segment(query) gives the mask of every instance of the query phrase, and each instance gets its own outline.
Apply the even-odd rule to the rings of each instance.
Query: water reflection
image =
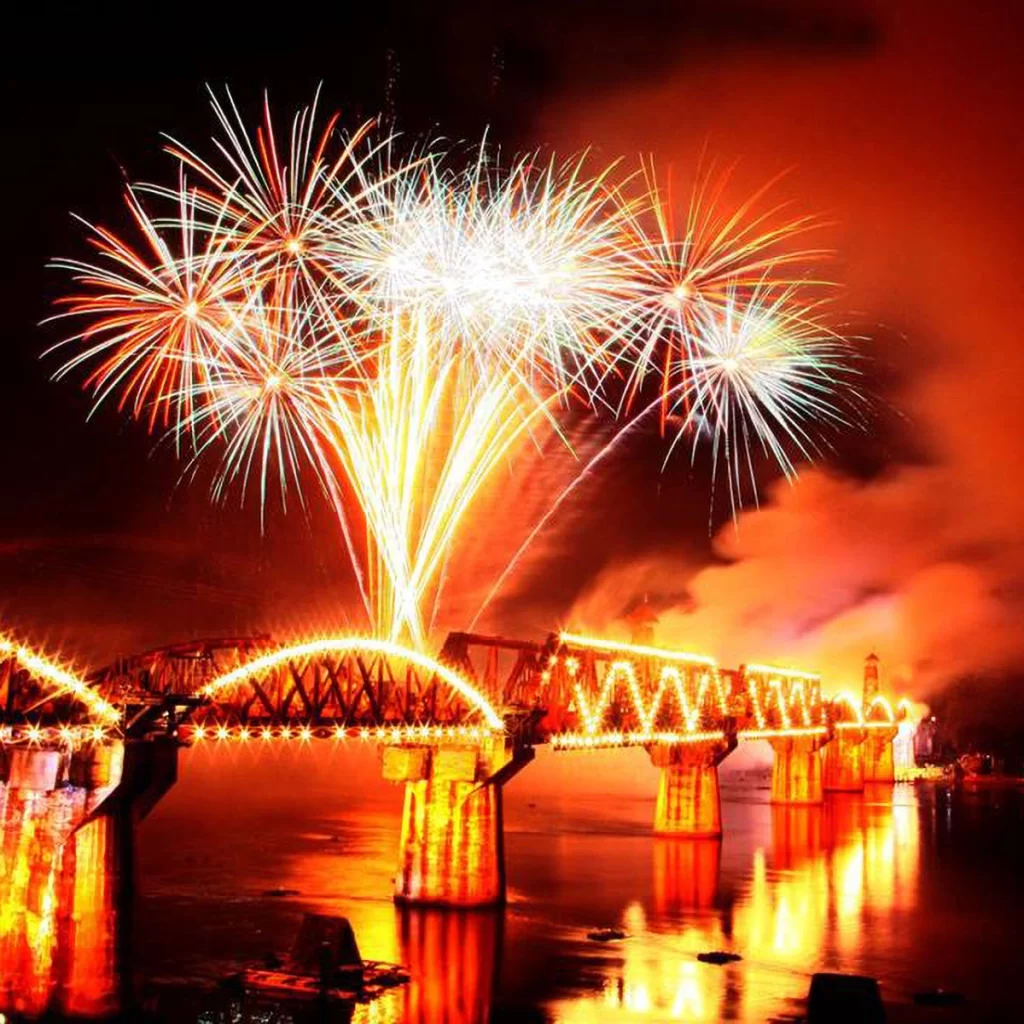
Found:
[[[795,1013],[813,970],[873,972],[900,940],[901,924],[919,905],[920,830],[914,789],[888,787],[860,795],[836,794],[819,808],[778,808],[750,802],[726,807],[734,819],[723,840],[657,839],[642,831],[617,833],[522,832],[509,859],[520,890],[506,913],[397,910],[390,899],[396,837],[394,810],[361,806],[322,825],[286,833],[270,827],[250,849],[234,840],[229,849],[251,859],[229,861],[217,875],[208,850],[227,849],[214,832],[176,833],[176,857],[163,870],[181,872],[180,893],[195,903],[197,865],[204,865],[202,889],[211,889],[189,918],[180,901],[150,920],[168,923],[167,958],[192,950],[220,974],[271,949],[287,949],[303,912],[338,913],[352,919],[364,957],[406,964],[413,981],[374,1003],[354,1008],[351,1019],[362,1024],[486,1024],[495,1004],[542,1005],[554,1019],[579,1024],[623,1019],[754,1020]],[[5,794],[3,844],[0,853],[0,1007],[32,1015],[51,1010],[92,1017],[111,1011],[129,987],[117,910],[130,875],[121,858],[125,836],[117,817],[102,817],[71,834],[80,796],[68,787],[52,794]],[[216,1020],[192,990],[186,1001],[157,1003],[170,1020]],[[585,940],[585,923],[614,923],[617,918],[630,938],[603,946]],[[235,893],[230,960],[223,959],[224,931],[213,930],[228,891]],[[265,900],[239,893],[239,877],[257,894],[273,885],[302,891],[294,900]],[[744,959],[722,966],[697,962],[697,952],[732,950]],[[277,1019],[281,1012],[232,1007],[232,1019]]]
[[[411,983],[377,1003],[359,1009],[356,1019],[360,1021],[380,1021],[385,1024],[486,1024],[489,1020],[500,960],[502,928],[502,914],[493,912],[456,912],[436,910],[402,910],[398,915],[402,961],[410,969]]]
[[[635,1016],[652,1020],[763,1020],[775,1014],[795,1016],[812,972],[819,970],[857,971],[873,931],[889,936],[898,926],[899,914],[916,906],[919,862],[917,808],[913,790],[900,788],[895,802],[890,788],[860,795],[838,794],[822,807],[771,807],[771,844],[754,846],[746,870],[733,879],[720,880],[721,844],[655,842],[651,917],[639,901],[622,908],[622,922],[630,937],[600,959],[600,982],[597,989],[551,1002],[555,1020],[592,1024]],[[695,954],[713,950],[736,952],[743,959],[723,966],[699,962]]]
[[[653,841],[653,893],[655,910],[660,914],[677,914],[681,911],[713,907],[718,889],[722,842],[718,839],[661,838],[656,836]]]

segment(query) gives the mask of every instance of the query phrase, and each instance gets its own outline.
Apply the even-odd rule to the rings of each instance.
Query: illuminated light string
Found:
[[[896,724],[896,715],[890,701],[883,694],[876,694],[872,699],[868,706],[866,713],[866,717],[869,721],[877,708],[879,709],[885,717],[883,724]]]
[[[559,733],[550,737],[553,749],[591,749],[655,744],[676,745],[726,742],[726,735],[723,730],[681,733],[672,731],[636,732],[612,731],[591,734],[574,732]]]
[[[779,729],[758,729],[740,730],[737,734],[738,740],[747,740],[781,738],[791,738],[827,735],[829,729],[825,726],[809,726],[807,727],[794,727]]]
[[[284,648],[258,657],[214,679],[199,692],[202,696],[212,699],[227,688],[244,682],[256,674],[273,669],[290,660],[325,654],[339,654],[358,651],[383,655],[404,660],[439,677],[458,693],[481,714],[486,724],[494,731],[503,731],[503,720],[484,694],[450,668],[423,654],[390,641],[371,638],[342,637],[316,640]]]
[[[820,678],[817,674],[759,664],[751,664],[744,667],[747,690],[757,726],[758,731],[769,731],[768,713],[773,702],[778,713],[783,732],[797,728],[818,728],[814,720],[816,710],[821,718],[820,696],[819,692]],[[766,685],[769,701],[762,703],[760,681]],[[800,725],[794,725],[793,714],[795,704],[799,713]]]
[[[840,708],[846,707],[852,716],[852,720],[848,722],[836,722],[837,727],[844,726],[863,727],[865,721],[862,706],[850,691],[844,690],[832,697],[831,701],[834,714],[838,714]]]
[[[674,693],[685,731],[688,735],[697,732],[709,692],[714,695],[718,709],[722,711],[725,705],[724,691],[719,673],[702,672],[692,706],[687,694],[682,673],[672,666],[663,666],[657,686],[648,705],[643,698],[633,664],[628,661],[618,661],[613,663],[605,674],[596,699],[592,704],[579,680],[574,683],[574,694],[587,735],[596,735],[600,729],[603,717],[611,704],[619,682],[625,679],[643,735],[652,736],[666,693]],[[570,675],[576,674],[570,667]]]
[[[443,740],[471,742],[503,735],[503,731],[476,726],[393,725],[372,727],[358,726],[302,724],[293,726],[230,725],[205,722],[197,725],[187,724],[182,726],[180,732],[185,740],[203,741],[209,739],[220,741],[253,742],[292,741],[309,742],[315,738],[332,738],[337,741],[356,739],[366,742],[400,744],[431,743]]]
[[[845,707],[852,716],[850,720],[834,722],[834,729],[846,731],[851,730],[890,729],[905,720],[909,712],[910,705],[906,698],[901,699],[895,711],[890,701],[882,694],[876,694],[864,708],[854,694],[844,689],[831,698],[834,719],[838,714],[838,708]]]
[[[564,645],[601,651],[618,652],[643,658],[651,658],[663,661],[680,662],[711,667],[717,671],[717,661],[712,657],[651,646],[635,644],[566,632],[561,632],[559,641]]]
[[[109,732],[102,725],[60,726],[52,726],[34,723],[22,726],[4,726],[0,731],[0,744],[13,745],[26,741],[30,744],[37,745],[52,743],[60,743],[66,746],[74,746],[85,741],[100,743],[111,737]]]
[[[18,644],[8,637],[0,636],[0,658],[6,656],[11,658],[34,675],[58,687],[60,692],[53,696],[59,696],[63,693],[69,693],[81,702],[91,714],[110,724],[117,722],[121,716],[120,711],[108,702],[85,682],[65,669],[25,646]]]

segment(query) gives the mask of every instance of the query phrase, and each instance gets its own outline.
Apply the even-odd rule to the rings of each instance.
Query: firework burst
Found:
[[[642,168],[646,200],[638,206],[632,224],[634,300],[622,307],[623,322],[620,330],[631,338],[633,354],[632,373],[621,397],[626,409],[632,405],[644,380],[656,374],[662,390],[661,423],[664,432],[674,394],[683,386],[690,367],[692,341],[700,336],[709,310],[723,311],[740,296],[788,288],[796,283],[826,285],[825,281],[807,282],[806,270],[830,255],[827,249],[798,244],[805,235],[823,226],[817,217],[790,214],[787,203],[764,203],[775,182],[769,182],[735,208],[723,200],[731,174],[698,173],[681,220],[671,187],[661,187],[652,162]]]
[[[672,448],[690,434],[692,456],[703,438],[709,437],[715,476],[721,463],[725,466],[732,510],[742,505],[746,487],[756,497],[755,450],[763,452],[790,478],[796,473],[791,451],[810,460],[818,452],[818,428],[823,424],[848,427],[852,422],[835,397],[840,388],[850,400],[858,397],[849,342],[826,324],[820,300],[805,302],[796,284],[778,290],[765,283],[744,297],[730,290],[719,307],[701,304],[695,312],[696,330],[691,338],[686,378],[670,395],[671,407],[684,417]]]
[[[190,451],[190,473],[215,460],[213,495],[256,490],[263,508],[274,490],[303,497],[311,472],[335,509],[374,630],[381,637],[427,645],[451,553],[480,492],[541,422],[559,429],[559,409],[567,402],[618,412],[628,426],[655,406],[682,424],[671,446],[708,439],[717,465],[724,462],[735,508],[758,447],[790,475],[796,458],[812,455],[816,425],[843,422],[835,397],[846,376],[846,345],[826,325],[811,282],[794,283],[786,269],[818,258],[820,251],[786,246],[812,222],[754,210],[757,199],[723,215],[718,190],[698,187],[679,235],[649,167],[638,199],[614,165],[590,172],[588,159],[516,158],[506,166],[485,142],[467,161],[434,145],[401,159],[391,137],[374,143],[365,125],[350,137],[340,134],[334,118],[318,129],[316,103],[296,114],[284,144],[279,143],[268,104],[252,135],[229,96],[212,100],[221,131],[214,163],[173,140],[168,148],[181,164],[177,187],[137,186],[126,197],[142,243],[138,250],[105,229],[91,228],[97,262],[60,261],[77,283],[59,315],[84,325],[61,344],[77,348],[57,376],[87,365],[86,386]],[[658,398],[638,412],[634,401],[648,379],[658,380]],[[166,211],[152,218],[139,200],[144,191]]]

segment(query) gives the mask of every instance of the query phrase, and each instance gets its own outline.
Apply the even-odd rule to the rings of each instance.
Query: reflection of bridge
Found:
[[[355,638],[316,640],[281,648],[265,637],[207,641],[162,648],[82,677],[8,640],[0,639],[0,737],[4,750],[4,800],[8,810],[29,794],[50,794],[76,786],[84,793],[69,830],[93,816],[112,793],[146,793],[146,809],[174,779],[167,752],[193,742],[277,743],[350,738],[381,745],[384,778],[406,785],[395,898],[404,901],[470,906],[499,902],[504,896],[501,787],[532,759],[535,745],[548,743],[562,752],[642,745],[661,772],[655,822],[659,834],[695,837],[721,835],[717,765],[740,742],[763,738],[774,750],[772,801],[781,804],[820,803],[824,792],[894,782],[893,740],[908,712],[878,694],[877,659],[867,661],[863,700],[844,694],[824,699],[818,676],[757,664],[726,672],[711,659],[652,646],[563,634],[538,643],[452,633],[437,660],[387,642]]]

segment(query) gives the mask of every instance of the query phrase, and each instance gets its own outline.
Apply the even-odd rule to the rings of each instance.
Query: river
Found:
[[[413,980],[375,1003],[356,1008],[354,1020],[390,1024],[482,1024],[486,1021],[755,1021],[800,1019],[812,972],[843,971],[878,977],[891,1021],[1019,1020],[1017,928],[1024,907],[1020,873],[1024,801],[1016,791],[956,791],[924,782],[829,798],[822,808],[773,808],[762,766],[723,769],[723,841],[658,839],[651,835],[656,774],[641,752],[543,755],[507,787],[505,819],[509,901],[503,912],[397,910],[390,897],[402,793],[379,779],[374,751],[358,744],[335,750],[326,742],[273,750],[211,745],[182,753],[179,781],[136,831],[134,859],[116,844],[82,844],[69,924],[41,928],[20,954],[2,938],[18,908],[8,905],[18,865],[6,858],[8,904],[0,909],[0,949],[9,1010],[49,1008],[93,1016],[124,1008],[132,1020],[147,1013],[168,1021],[299,1020],[270,1006],[240,1011],[210,987],[242,964],[288,948],[305,911],[349,916],[364,958],[405,963]],[[960,1008],[924,1009],[913,1004],[913,993],[938,987],[964,993]],[[41,954],[38,935],[50,934],[61,969],[33,975]],[[698,952],[733,951],[743,959],[723,966],[698,962]],[[586,932],[607,925],[627,932],[623,940],[597,944]],[[11,984],[27,993],[36,978],[35,1000],[20,1001]],[[61,897],[44,893],[34,903],[47,908]],[[72,933],[72,954],[57,948]]]

